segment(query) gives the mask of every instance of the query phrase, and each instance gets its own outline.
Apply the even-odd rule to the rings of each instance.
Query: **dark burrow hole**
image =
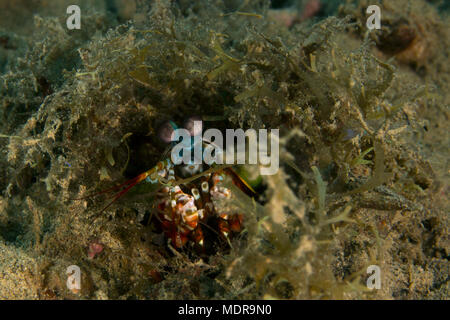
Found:
[[[157,162],[167,157],[170,157],[170,153],[164,154],[170,145],[159,140],[157,132],[153,135],[135,134],[131,135],[127,140],[127,144],[130,150],[130,159],[124,174],[124,179],[131,179],[155,166]],[[211,217],[206,220],[201,222],[201,226],[204,236],[204,249],[199,249],[194,240],[190,239],[182,251],[192,257],[202,256],[206,258],[214,255],[218,252],[227,252],[230,248],[225,238],[219,234],[218,222],[218,218]],[[156,217],[151,215],[153,209],[149,208],[141,222],[145,226],[151,227],[156,234],[162,234],[163,230],[160,222]],[[235,127],[227,120],[219,121],[208,121],[204,123],[204,131],[209,128],[216,128],[222,131],[225,137],[225,129]],[[177,126],[181,128],[186,117],[177,116],[169,119],[175,122]],[[265,184],[260,184],[255,190],[257,194],[254,200],[260,201],[257,196],[263,194],[266,188]],[[239,239],[245,241],[245,237],[235,232],[230,238],[240,237]],[[167,118],[156,123],[152,126],[157,129]],[[187,193],[191,191],[188,187],[183,186],[182,189]],[[133,197],[134,192],[130,192],[130,196]],[[166,251],[171,254],[169,250]]]
[[[127,143],[129,147],[130,151],[130,155],[129,162],[126,169],[124,174],[126,178],[130,179],[148,170],[157,164],[158,161],[163,160],[162,158],[164,150],[163,148],[158,148],[154,140],[150,137],[142,135],[132,135],[127,139]]]
[[[274,9],[278,9],[285,8],[289,7],[293,5],[294,1],[290,0],[271,0],[271,2],[270,7]]]
[[[14,244],[17,240],[17,236],[18,237],[25,234],[25,231],[23,226],[20,222],[8,219],[6,223],[1,223],[0,226],[0,238],[2,238],[7,242]],[[9,218],[12,215],[8,214]]]

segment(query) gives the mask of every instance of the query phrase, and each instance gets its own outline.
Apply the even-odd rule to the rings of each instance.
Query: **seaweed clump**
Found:
[[[36,262],[28,276],[34,287],[33,297],[46,298],[231,298],[331,299],[350,298],[409,298],[446,295],[443,275],[448,267],[444,203],[427,201],[446,189],[445,181],[439,181],[414,137],[425,135],[419,115],[423,106],[431,110],[444,94],[418,76],[403,83],[404,71],[376,54],[373,43],[352,33],[355,18],[330,17],[314,23],[307,21],[287,29],[267,19],[268,1],[223,4],[219,1],[184,2],[156,1],[152,5],[136,2],[136,14],[130,21],[116,25],[116,21],[103,24],[104,33],[87,36],[97,28],[94,16],[85,37],[68,39],[60,21],[48,18],[38,19],[42,29],[41,40],[53,49],[36,67],[32,58],[39,49],[29,50],[25,58],[9,63],[1,83],[16,83],[2,90],[2,102],[18,95],[24,101],[15,101],[13,111],[3,104],[1,114],[4,119],[15,119],[22,110],[32,114],[12,126],[2,124],[3,166],[0,237],[10,246],[21,248]],[[276,175],[259,177],[258,166],[245,166],[246,176],[262,181],[259,196],[253,200],[232,186],[233,200],[218,204],[232,212],[243,212],[245,230],[228,244],[217,243],[215,252],[205,256],[188,250],[176,251],[168,248],[150,220],[155,203],[147,190],[139,190],[98,215],[102,200],[71,201],[88,194],[88,190],[101,189],[151,168],[164,154],[164,148],[155,136],[159,124],[169,119],[180,123],[193,114],[202,115],[211,128],[280,128],[281,168]],[[377,292],[365,288],[366,267],[372,264],[381,266],[384,286]],[[75,264],[82,269],[82,291],[67,290],[65,267]],[[104,250],[93,256],[88,249],[99,243]],[[16,70],[22,70],[28,76],[19,84]],[[67,63],[62,60],[68,50],[73,55]],[[355,17],[360,11],[348,9]]]

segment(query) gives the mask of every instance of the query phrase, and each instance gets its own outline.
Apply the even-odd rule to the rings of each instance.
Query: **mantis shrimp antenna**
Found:
[[[96,193],[91,194],[84,197],[72,199],[75,200],[81,200],[97,196],[103,194],[108,193],[119,190],[121,190],[111,196],[114,199],[104,207],[99,213],[99,214],[103,212],[108,208],[121,197],[125,194],[132,188],[136,185],[144,180],[148,181],[152,183],[156,183],[165,178],[169,172],[169,181],[172,176],[170,174],[172,165],[171,160],[167,159],[159,162],[156,166],[121,184],[101,191]]]

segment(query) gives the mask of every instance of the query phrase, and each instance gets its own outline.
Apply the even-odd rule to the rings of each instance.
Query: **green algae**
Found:
[[[268,18],[268,1],[247,2],[243,7],[232,2],[205,1],[176,5],[168,1],[157,1],[151,6],[141,3],[136,10],[145,17],[121,24],[104,13],[90,12],[85,18],[82,33],[65,31],[61,18],[35,17],[36,32],[27,50],[18,45],[20,57],[2,62],[0,105],[1,189],[0,237],[9,252],[24,250],[35,267],[26,275],[33,284],[26,298],[130,298],[134,299],[211,298],[245,299],[264,298],[300,299],[405,298],[446,297],[444,274],[447,252],[445,203],[431,201],[448,188],[446,182],[437,178],[429,159],[435,159],[415,140],[425,141],[422,117],[442,111],[448,100],[436,61],[417,61],[427,67],[428,73],[421,77],[416,67],[380,54],[375,45],[353,28],[364,23],[360,11],[349,5],[339,9],[351,17],[331,17],[282,29]],[[209,125],[224,128],[281,128],[280,170],[275,176],[260,177],[255,167],[244,168],[258,182],[258,195],[254,200],[230,184],[234,198],[219,205],[245,216],[244,231],[229,243],[212,239],[214,250],[204,256],[188,249],[178,252],[168,249],[151,219],[154,203],[151,190],[144,184],[98,216],[108,200],[100,197],[78,201],[72,200],[123,181],[152,167],[164,155],[164,148],[155,136],[158,125],[169,118],[181,124],[186,117],[196,114],[222,121],[205,121]],[[383,290],[368,292],[364,284],[366,266],[379,263],[385,275]],[[65,267],[76,263],[83,271],[83,291],[74,294],[65,287]],[[87,248],[94,237],[104,245],[104,251],[92,260],[87,257]],[[154,271],[161,273],[162,281],[151,278]],[[422,24],[412,13],[408,22]],[[433,95],[422,93],[430,87],[437,92]],[[426,32],[446,32],[434,26]],[[439,50],[442,56],[448,53],[448,46]],[[407,280],[412,269],[415,281]]]

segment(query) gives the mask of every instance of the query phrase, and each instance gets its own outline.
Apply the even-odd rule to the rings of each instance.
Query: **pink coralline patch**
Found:
[[[269,10],[268,14],[270,19],[288,28],[292,26],[295,22],[297,20],[298,20],[297,12],[287,9],[283,9],[285,10]]]
[[[321,3],[320,0],[309,0],[306,4],[300,17],[300,21],[304,21],[310,18],[315,16],[319,11],[321,7]]]
[[[283,9],[269,10],[268,15],[270,19],[278,23],[287,27],[288,28],[292,27],[295,23],[300,23],[313,17],[320,11],[322,5],[320,0],[309,0],[305,5],[301,14],[301,15],[296,11],[292,9]]]
[[[92,241],[89,245],[88,250],[88,255],[89,259],[94,259],[96,255],[102,252],[104,248],[103,244],[100,244],[102,243],[96,241]]]

